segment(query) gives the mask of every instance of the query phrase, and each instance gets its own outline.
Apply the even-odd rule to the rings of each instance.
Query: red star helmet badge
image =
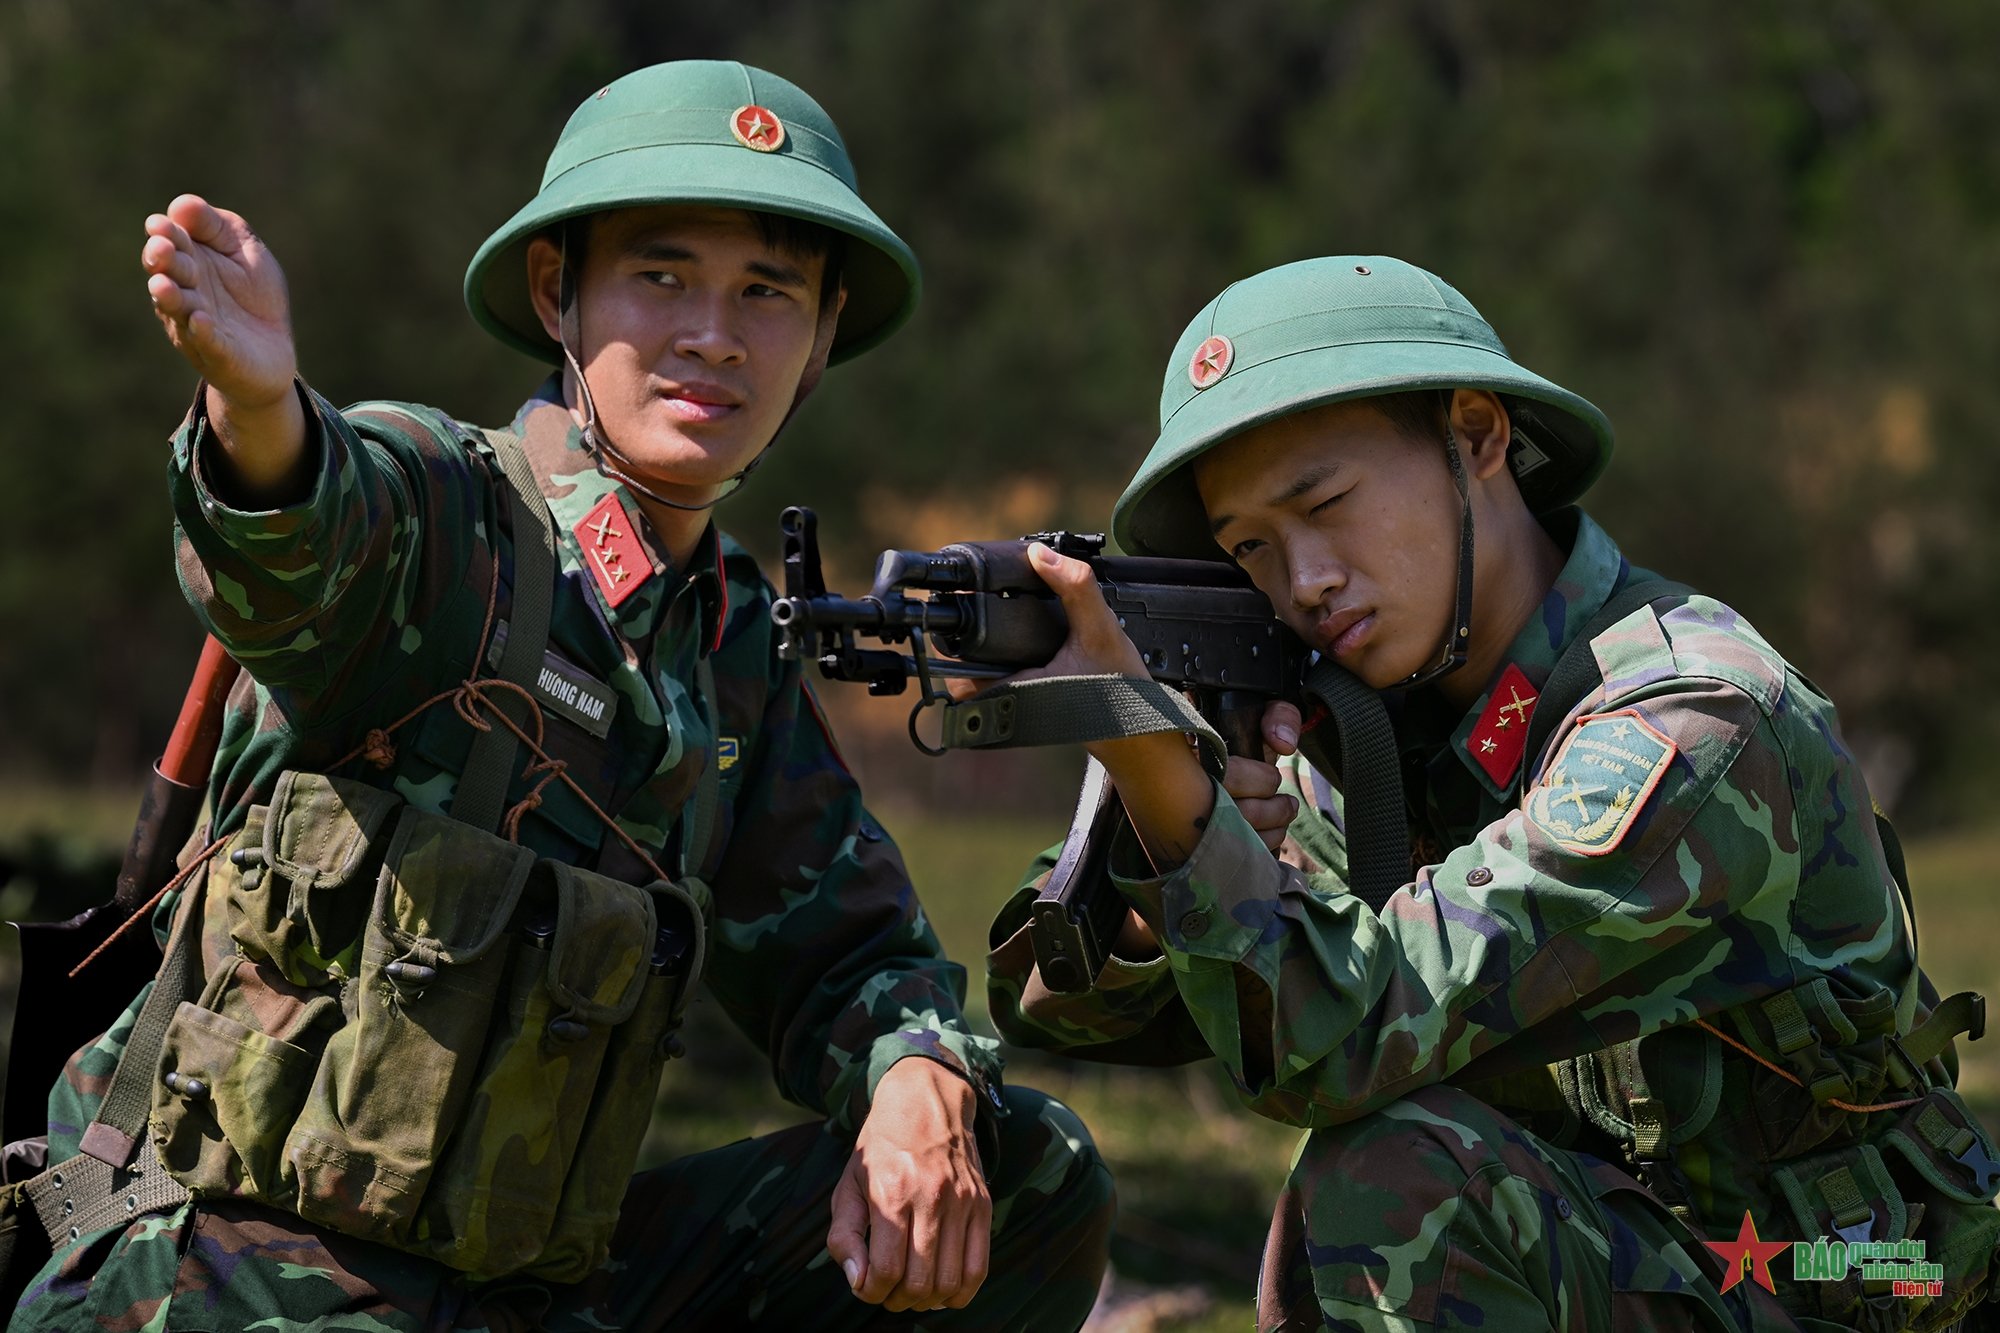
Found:
[[[732,114],[731,129],[736,139],[745,146],[760,152],[774,152],[784,144],[786,133],[783,124],[773,112],[754,103],[739,108]]]
[[[571,530],[582,550],[584,561],[608,606],[615,609],[641,587],[654,572],[652,561],[631,517],[615,492],[607,493]]]
[[[1224,335],[1212,335],[1198,347],[1189,366],[1188,375],[1197,391],[1212,386],[1227,374],[1233,361],[1234,351],[1232,342]]]
[[[1497,786],[1505,787],[1510,783],[1523,757],[1530,721],[1539,692],[1517,666],[1510,663],[1494,688],[1480,717],[1465,742],[1467,751]]]

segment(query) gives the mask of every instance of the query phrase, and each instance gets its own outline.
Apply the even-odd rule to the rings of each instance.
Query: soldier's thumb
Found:
[[[1073,630],[1084,627],[1100,628],[1095,622],[1109,614],[1097,589],[1094,573],[1088,563],[1061,555],[1039,542],[1030,545],[1028,554],[1031,563],[1060,601]]]

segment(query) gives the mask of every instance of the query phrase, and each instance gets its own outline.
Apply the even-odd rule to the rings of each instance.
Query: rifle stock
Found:
[[[46,1131],[46,1092],[72,1053],[109,1027],[123,1012],[141,983],[158,967],[159,952],[150,930],[129,930],[92,964],[89,975],[73,979],[68,974],[175,873],[175,859],[195,830],[220,735],[225,702],[239,666],[212,637],[206,639],[170,740],[149,776],[112,899],[62,922],[4,923],[15,993],[0,998],[8,1038],[0,1054],[0,1134],[9,1142],[36,1137]],[[34,996],[35,1022],[20,1025],[20,996]]]

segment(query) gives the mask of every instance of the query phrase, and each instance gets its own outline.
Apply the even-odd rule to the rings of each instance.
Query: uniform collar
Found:
[[[565,575],[586,585],[607,624],[629,640],[643,641],[677,618],[671,612],[691,598],[699,627],[698,649],[703,656],[717,649],[729,608],[721,534],[712,521],[700,538],[686,571],[676,568],[653,533],[637,498],[623,485],[601,473],[583,442],[581,430],[562,398],[560,376],[552,375],[518,411],[510,429],[522,439],[523,449],[550,511],[559,542],[568,548],[573,568]]]
[[[1486,791],[1503,802],[1511,803],[1517,795],[1525,748],[1526,734],[1536,701],[1554,666],[1584,626],[1630,578],[1630,565],[1607,533],[1580,509],[1572,507],[1544,516],[1541,522],[1559,547],[1568,546],[1568,558],[1536,614],[1523,626],[1482,694],[1465,713],[1451,739],[1451,749]]]

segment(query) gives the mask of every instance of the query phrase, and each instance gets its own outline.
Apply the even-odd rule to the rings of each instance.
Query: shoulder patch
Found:
[[[1583,716],[1564,742],[1524,804],[1528,817],[1566,851],[1587,856],[1606,855],[1617,848],[1678,753],[1676,743],[1640,718],[1635,709]]]

